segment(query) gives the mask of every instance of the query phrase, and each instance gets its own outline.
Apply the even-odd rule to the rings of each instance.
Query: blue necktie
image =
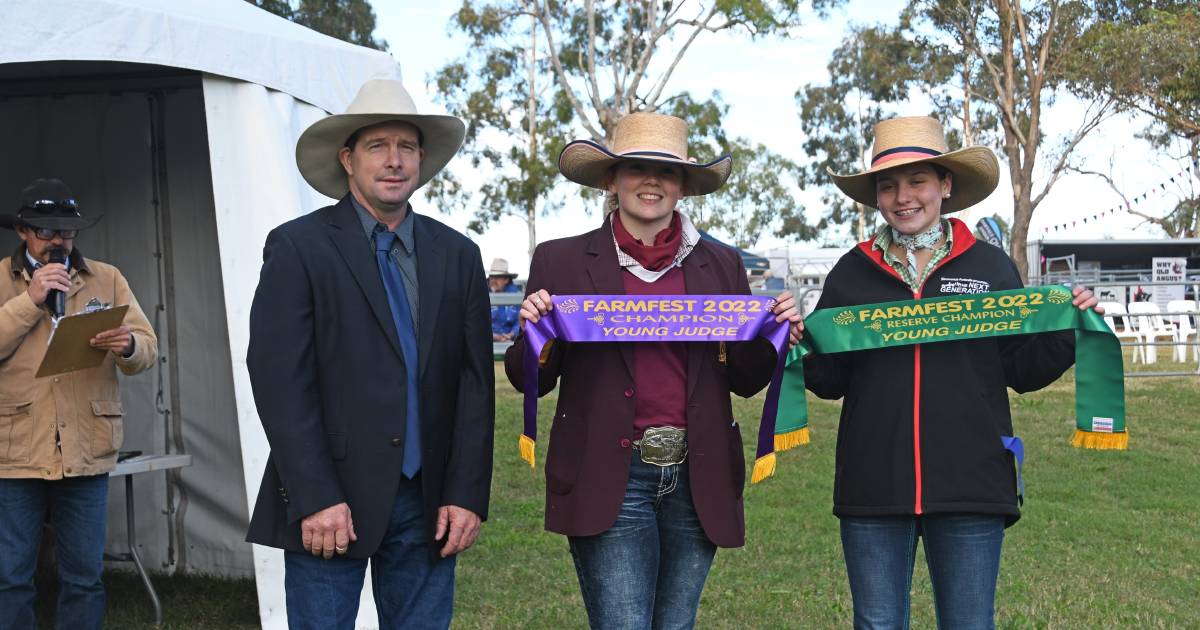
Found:
[[[421,465],[421,441],[419,421],[420,415],[418,371],[419,367],[417,337],[404,283],[398,266],[392,259],[390,253],[397,236],[394,232],[378,229],[374,234],[377,261],[400,344],[406,369],[406,398],[407,402],[405,435],[402,468],[403,474],[410,479],[416,475]]]

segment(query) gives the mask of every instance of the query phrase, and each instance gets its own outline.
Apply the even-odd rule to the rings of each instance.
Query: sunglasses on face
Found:
[[[62,229],[58,230],[45,228],[30,228],[34,235],[41,240],[49,241],[53,239],[56,234],[65,240],[72,239],[76,237],[78,230],[74,229]]]

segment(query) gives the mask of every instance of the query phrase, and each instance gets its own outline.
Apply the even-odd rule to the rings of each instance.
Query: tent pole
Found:
[[[172,231],[165,140],[166,117],[163,90],[147,91],[147,102],[149,107],[153,197],[156,217],[159,221],[160,256],[163,284],[162,290],[167,320],[167,351],[165,355],[169,376],[170,405],[165,436],[167,453],[186,454],[182,431],[182,420],[179,381],[178,343],[172,243]],[[183,524],[188,505],[187,489],[182,482],[180,469],[172,469],[167,474],[168,562],[175,565],[177,572],[187,574],[187,548]]]

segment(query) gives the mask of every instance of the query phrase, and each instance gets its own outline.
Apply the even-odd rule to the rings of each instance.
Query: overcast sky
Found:
[[[750,43],[743,37],[726,33],[700,35],[668,86],[703,97],[718,89],[730,109],[724,125],[731,133],[758,141],[801,163],[812,159],[801,150],[803,136],[794,100],[795,90],[807,83],[829,81],[825,65],[849,25],[895,20],[903,0],[852,0],[824,21],[814,16],[791,38]],[[466,40],[448,29],[450,18],[459,4],[455,0],[390,0],[373,2],[377,15],[377,35],[387,40],[391,52],[400,65],[405,82],[422,112],[442,112],[429,93],[428,79],[440,67],[463,54]],[[1119,204],[1119,197],[1095,177],[1072,175],[1060,180],[1034,214],[1030,238],[1066,239],[1143,238],[1161,235],[1153,228],[1136,226],[1143,221],[1124,212],[1106,216],[1099,222],[1089,217]],[[1118,182],[1130,198],[1153,189],[1179,172],[1180,164],[1157,155],[1134,135],[1145,126],[1145,121],[1119,117],[1104,124],[1077,149],[1092,170],[1110,171],[1110,160]],[[514,269],[524,275],[527,265],[525,224],[517,218],[506,218],[481,236],[471,235],[482,247],[485,265],[494,257],[506,257]],[[584,232],[597,224],[597,213],[586,214],[581,206],[569,205],[556,215],[538,219],[538,236],[540,241]],[[1082,106],[1071,98],[1062,98],[1046,113],[1047,146],[1056,141],[1056,134],[1067,134],[1081,118]],[[1003,160],[1001,185],[989,199],[960,216],[971,224],[980,217],[998,214],[1011,218],[1011,193]],[[1139,207],[1149,214],[1163,215],[1177,202],[1169,183],[1167,192],[1150,195]],[[470,217],[466,210],[448,216],[415,199],[418,211],[433,214],[456,228],[464,229]],[[820,214],[819,191],[808,191],[800,195],[815,218]],[[470,165],[460,158],[449,165],[470,186]],[[764,250],[786,243],[779,238],[763,237],[755,249]],[[927,103],[913,103],[901,114],[918,115],[929,113]],[[1074,227],[1043,234],[1043,227],[1074,222]],[[798,243],[798,247],[815,247],[816,243]]]

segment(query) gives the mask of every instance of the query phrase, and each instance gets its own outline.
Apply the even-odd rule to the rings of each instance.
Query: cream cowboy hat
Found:
[[[409,123],[419,128],[425,155],[421,162],[417,188],[423,186],[449,162],[460,147],[465,136],[465,124],[457,117],[445,115],[419,115],[411,97],[399,81],[378,79],[365,82],[344,114],[328,116],[314,123],[305,130],[297,142],[296,151],[297,166],[305,179],[314,189],[331,198],[339,199],[348,192],[347,174],[338,160],[338,153],[352,134],[362,128],[389,121],[400,121]]]
[[[958,211],[981,202],[996,188],[999,176],[998,161],[991,149],[978,146],[949,151],[942,126],[936,119],[929,117],[900,117],[882,121],[875,126],[871,165],[866,171],[850,175],[839,175],[826,168],[835,183],[848,197],[865,205],[877,208],[875,175],[881,171],[912,163],[928,163],[940,165],[953,174],[951,196],[942,202],[941,209],[942,214]]]
[[[702,164],[687,156],[687,126],[683,120],[673,116],[644,112],[628,114],[617,123],[611,150],[591,140],[577,140],[566,145],[560,154],[558,164],[561,173],[569,180],[590,187],[605,190],[610,168],[621,161],[632,159],[681,165],[686,174],[684,195],[691,196],[709,194],[721,188],[731,173],[732,157],[725,155],[712,162]]]
[[[510,273],[508,261],[502,258],[494,258],[488,271],[488,277],[506,277],[512,279],[514,279],[519,275],[515,273]]]

